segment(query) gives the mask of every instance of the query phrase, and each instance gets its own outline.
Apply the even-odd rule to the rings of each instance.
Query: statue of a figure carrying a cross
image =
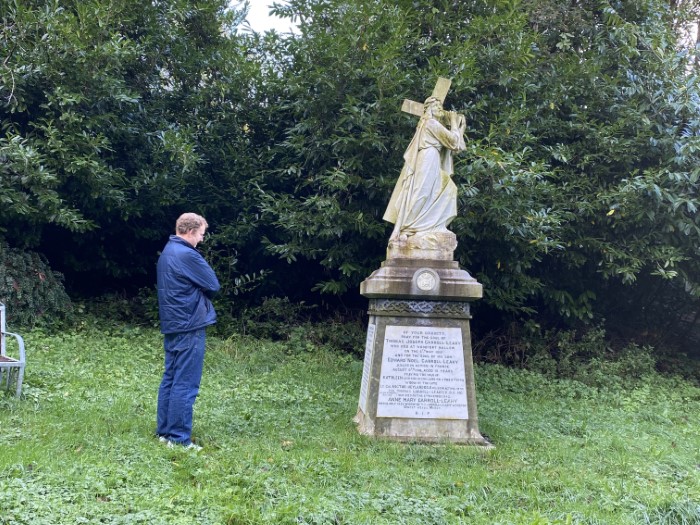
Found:
[[[421,117],[413,138],[404,155],[405,162],[383,219],[394,224],[385,261],[360,284],[360,293],[369,300],[369,317],[362,378],[356,418],[359,432],[365,435],[402,441],[449,442],[489,446],[488,441],[479,433],[470,331],[470,303],[482,297],[484,288],[453,259],[457,243],[455,234],[446,228],[457,214],[457,188],[451,178],[453,154],[465,149],[464,134],[466,125],[464,116],[443,110],[442,104],[451,82],[441,78],[425,104],[404,100],[403,111]]]
[[[404,100],[403,111],[420,117],[414,136],[404,155],[404,164],[383,219],[395,225],[389,243],[388,257],[450,258],[456,246],[456,236],[446,228],[456,215],[457,188],[451,178],[453,171],[452,155],[465,149],[464,134],[466,123],[464,116],[453,112],[444,111],[442,105],[452,81],[440,77],[431,96],[422,104],[408,100]]]

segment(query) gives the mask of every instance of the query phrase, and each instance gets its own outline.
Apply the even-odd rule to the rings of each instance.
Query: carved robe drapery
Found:
[[[383,218],[387,221],[396,224],[391,239],[397,239],[402,235],[410,236],[422,233],[447,231],[447,226],[456,215],[457,188],[451,178],[453,171],[453,152],[459,152],[465,149],[464,139],[460,131],[447,129],[437,119],[423,116],[419,123],[413,138],[404,155],[405,163],[398,180]]]

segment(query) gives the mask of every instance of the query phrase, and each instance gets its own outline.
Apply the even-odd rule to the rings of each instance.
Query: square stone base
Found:
[[[439,301],[417,298],[417,300],[393,299],[370,299],[368,328],[363,372],[358,411],[355,419],[360,433],[371,436],[402,441],[433,442],[447,442],[490,446],[489,442],[479,433],[469,321],[471,317],[468,301]]]

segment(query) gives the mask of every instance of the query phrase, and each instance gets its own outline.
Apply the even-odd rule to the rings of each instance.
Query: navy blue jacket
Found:
[[[210,299],[220,290],[220,285],[213,270],[198,251],[184,239],[175,235],[171,235],[157,263],[157,289],[159,306],[160,328],[162,333],[168,334],[192,331],[216,323],[216,314]]]

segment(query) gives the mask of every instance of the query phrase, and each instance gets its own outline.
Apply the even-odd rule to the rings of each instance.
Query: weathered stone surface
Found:
[[[361,284],[361,294],[369,298],[369,319],[358,411],[355,419],[360,433],[375,437],[402,441],[447,442],[489,446],[488,441],[479,433],[470,332],[470,302],[482,297],[482,286],[454,261],[415,259],[390,259]]]
[[[464,270],[460,269],[456,261],[449,261],[418,259],[394,259],[383,261],[381,268],[372,273],[370,277],[361,283],[360,293],[364,296],[370,298],[414,299],[447,300],[468,301],[481,298],[483,293],[482,285],[475,280],[469,273]]]
[[[397,300],[385,299],[370,299],[370,316],[359,404],[355,420],[360,433],[375,437],[402,441],[445,442],[480,445],[490,445],[479,432],[469,322],[469,301]]]
[[[427,98],[422,106],[412,101],[404,101],[403,111],[420,116],[415,133],[404,154],[404,163],[383,218],[394,225],[387,255],[389,259],[397,257],[446,259],[450,260],[456,246],[456,237],[447,228],[457,214],[457,187],[451,177],[453,173],[453,156],[466,149],[464,134],[466,127],[465,115],[443,110],[443,104],[451,83],[450,79],[440,78],[431,96]]]
[[[457,243],[456,236],[446,228],[456,214],[457,189],[450,177],[452,173],[452,155],[465,149],[463,136],[466,126],[464,116],[442,110],[442,104],[450,85],[449,79],[439,79],[432,96],[423,105],[405,100],[404,110],[422,117],[404,157],[405,162],[383,219],[395,224],[387,249],[387,260],[361,284],[361,294],[370,299],[365,356],[356,421],[360,433],[386,439],[490,445],[479,432],[470,333],[470,302],[482,297],[482,286],[452,259]]]
[[[387,250],[387,260],[396,259],[416,259],[439,260],[452,261],[457,244],[456,235],[448,230],[444,232],[436,232],[418,233],[414,235],[396,239],[390,239]]]

